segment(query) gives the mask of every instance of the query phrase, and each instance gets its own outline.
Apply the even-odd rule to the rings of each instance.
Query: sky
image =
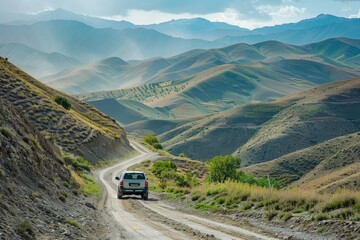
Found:
[[[330,14],[345,17],[360,17],[360,0],[0,0],[0,12],[13,13],[29,13],[33,14],[48,10],[52,10],[60,8],[86,15],[118,20],[125,20],[137,24],[149,24],[158,23],[174,19],[202,17],[212,21],[226,22],[230,24],[251,29],[285,23],[291,22],[295,22],[305,19],[315,17],[320,14]]]

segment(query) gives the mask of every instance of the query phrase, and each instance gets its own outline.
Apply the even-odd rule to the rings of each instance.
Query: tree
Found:
[[[156,137],[152,135],[148,135],[144,137],[144,142],[145,142],[152,146],[156,149],[163,149],[162,145],[161,145]]]
[[[238,158],[231,155],[227,155],[225,156],[217,156],[208,161],[208,167],[209,172],[208,176],[208,180],[211,182],[223,182],[227,180],[238,180],[238,172],[237,170],[240,166],[241,160]]]
[[[65,109],[70,110],[71,106],[71,104],[65,97],[57,96],[55,98],[55,102],[64,107]]]

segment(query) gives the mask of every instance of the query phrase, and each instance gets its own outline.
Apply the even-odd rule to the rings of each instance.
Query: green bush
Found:
[[[65,97],[57,96],[55,98],[55,102],[63,107],[68,110],[72,109],[71,108],[71,104]]]
[[[213,182],[224,182],[227,180],[238,180],[238,173],[237,169],[239,168],[241,162],[239,158],[234,157],[230,155],[225,155],[227,156],[217,156],[208,161],[208,167],[209,172],[208,177],[208,181]]]
[[[148,135],[144,137],[144,142],[147,143],[152,146],[156,149],[160,150],[163,149],[162,145],[161,145],[156,137],[152,135]]]
[[[156,137],[152,135],[148,135],[144,137],[144,141],[149,144],[152,145],[156,143],[158,143],[158,141]]]
[[[154,175],[158,178],[160,179],[163,172],[168,171],[175,171],[175,173],[177,168],[176,164],[169,160],[167,161],[156,161],[153,165],[151,170]]]
[[[154,143],[153,146],[154,148],[159,150],[163,149],[162,145],[159,143]]]

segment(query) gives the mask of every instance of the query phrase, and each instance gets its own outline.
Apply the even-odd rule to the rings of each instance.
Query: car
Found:
[[[124,195],[140,195],[144,200],[148,200],[148,180],[144,172],[142,171],[130,171],[127,170],[123,171],[120,177],[115,177],[115,179],[119,181],[117,193],[117,197],[118,199],[122,199]]]

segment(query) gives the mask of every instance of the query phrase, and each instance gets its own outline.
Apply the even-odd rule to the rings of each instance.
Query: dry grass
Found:
[[[358,218],[360,211],[360,193],[347,190],[342,190],[332,194],[328,193],[320,194],[313,190],[306,190],[297,188],[287,189],[271,189],[229,181],[224,183],[206,183],[191,189],[190,194],[190,198],[195,208],[213,211],[215,206],[217,210],[254,211],[262,209],[262,213],[265,219],[271,220],[277,218],[282,220],[291,218],[294,215],[299,213],[309,215],[315,220],[333,219],[340,220],[349,220]]]

